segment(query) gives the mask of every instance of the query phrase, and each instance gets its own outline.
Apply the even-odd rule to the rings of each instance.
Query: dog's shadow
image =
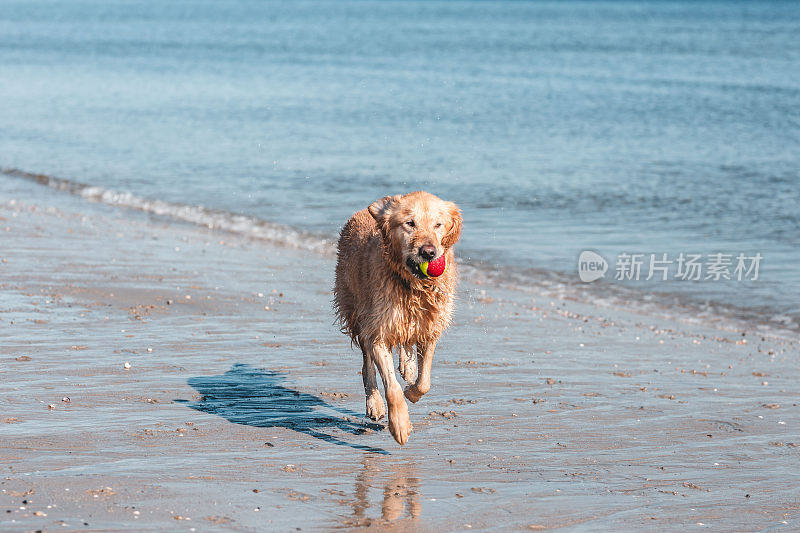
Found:
[[[360,419],[362,415],[341,407],[335,406],[312,394],[301,392],[284,385],[286,381],[285,373],[255,368],[245,364],[234,364],[228,371],[220,375],[191,377],[186,381],[202,395],[199,401],[176,400],[196,410],[222,417],[233,423],[256,427],[281,427],[293,430],[330,443],[372,453],[389,454],[385,449],[347,442],[325,432],[336,429],[354,435],[364,434],[366,429],[382,430],[384,426],[377,424],[365,424],[350,418]]]

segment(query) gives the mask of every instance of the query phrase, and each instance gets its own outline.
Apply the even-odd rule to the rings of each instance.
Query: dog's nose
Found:
[[[436,250],[435,246],[431,245],[424,245],[420,247],[418,252],[421,257],[426,260],[430,260],[434,258],[436,254]]]

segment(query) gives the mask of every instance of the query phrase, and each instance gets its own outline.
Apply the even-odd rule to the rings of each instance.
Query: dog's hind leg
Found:
[[[405,382],[410,384],[415,380],[417,373],[417,359],[414,352],[414,345],[401,345],[398,349],[398,369]]]
[[[430,390],[430,382],[432,362],[436,345],[436,340],[424,345],[417,345],[418,371],[416,382],[406,388],[404,392],[405,396],[411,402],[416,403],[425,394]]]
[[[359,336],[359,346],[361,347],[363,358],[362,375],[366,399],[366,416],[371,419],[377,421],[384,417],[386,413],[386,408],[383,399],[378,391],[376,377],[376,370],[370,354],[365,348],[363,341]]]
[[[412,429],[407,406],[402,389],[396,378],[391,351],[388,346],[381,344],[372,344],[367,346],[367,351],[371,356],[382,378],[386,400],[388,407],[388,425],[390,432],[397,442],[402,445],[406,443]]]

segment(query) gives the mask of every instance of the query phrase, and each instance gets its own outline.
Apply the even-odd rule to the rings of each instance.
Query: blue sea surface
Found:
[[[609,1],[575,2],[471,1],[304,1],[4,0],[0,9],[0,167],[50,175],[147,199],[249,216],[332,241],[348,215],[384,195],[426,189],[461,205],[467,222],[459,251],[464,261],[514,280],[521,288],[544,281],[598,299],[621,287],[627,301],[659,302],[665,310],[677,304],[778,327],[800,327],[800,2]],[[620,253],[762,254],[758,281],[614,281],[615,259]],[[586,248],[599,252],[611,263],[606,278],[586,290],[576,274],[577,255]]]

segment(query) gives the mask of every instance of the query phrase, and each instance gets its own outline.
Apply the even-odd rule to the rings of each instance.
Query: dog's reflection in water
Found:
[[[386,458],[373,454],[362,457],[362,467],[355,479],[354,498],[352,502],[353,513],[351,518],[345,520],[347,527],[363,527],[373,525],[379,520],[395,522],[399,525],[403,522],[413,523],[418,519],[422,511],[419,492],[420,481],[415,475],[417,466],[412,463],[387,463]],[[380,517],[372,508],[377,506],[374,489],[382,490],[380,509]]]

